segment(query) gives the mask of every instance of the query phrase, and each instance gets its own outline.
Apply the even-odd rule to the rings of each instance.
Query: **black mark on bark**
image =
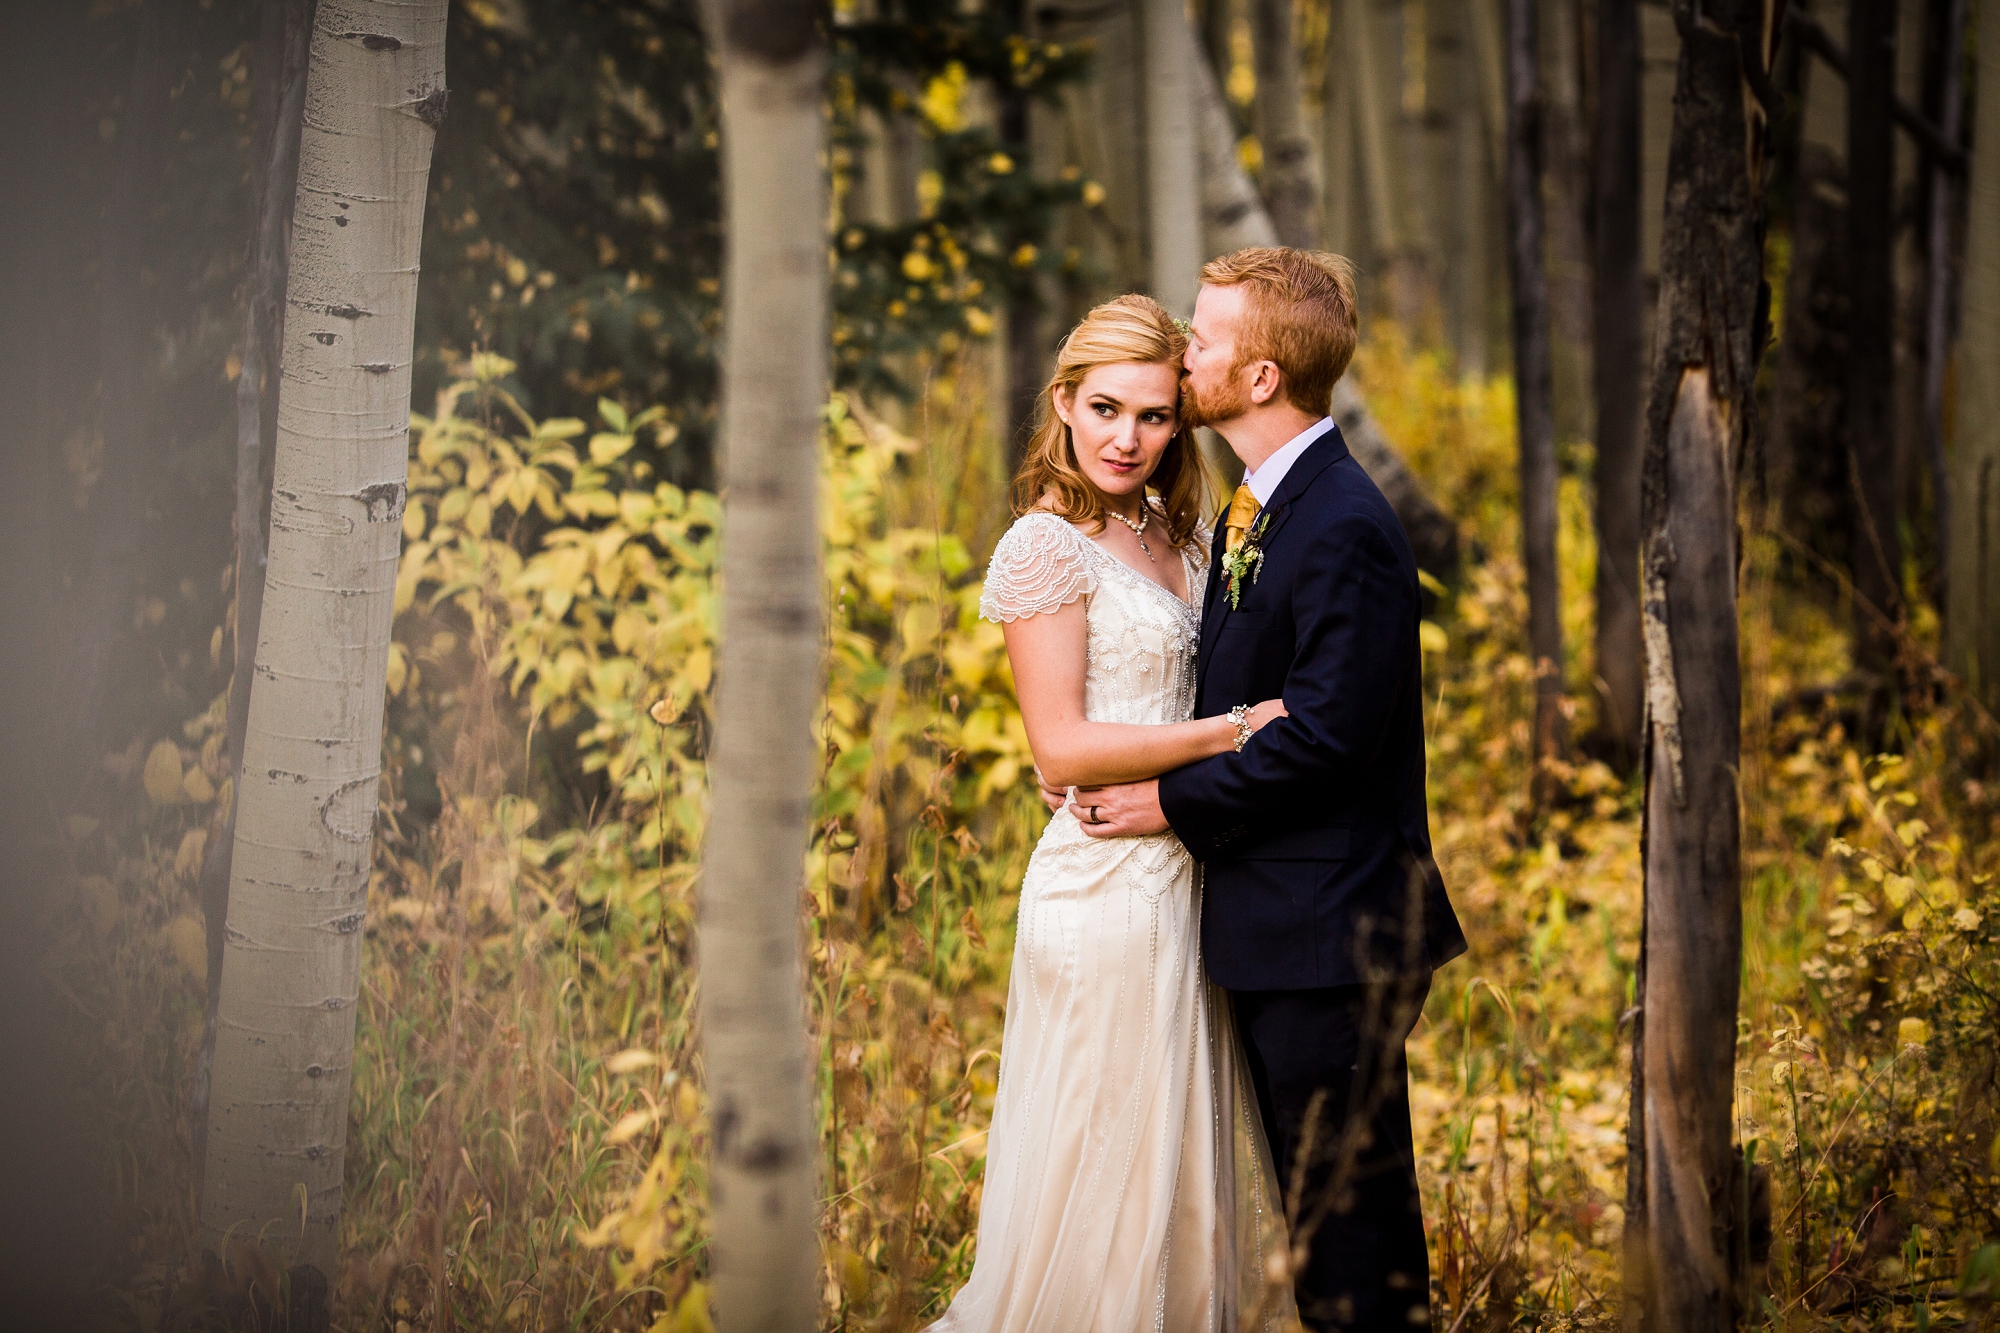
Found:
[[[423,96],[415,105],[415,115],[435,130],[444,120],[448,112],[449,89],[437,88]]]
[[[370,374],[385,374],[394,369],[393,363],[363,363],[359,368]]]
[[[747,1146],[740,1160],[744,1169],[760,1174],[775,1173],[784,1169],[794,1157],[794,1150],[775,1138],[767,1137],[758,1140]]]
[[[314,332],[311,336],[323,346],[330,346],[336,341],[337,335],[331,332]]]
[[[401,49],[402,45],[400,40],[391,36],[369,33],[349,32],[340,35],[345,40],[359,40],[366,50],[382,52],[393,52]]]
[[[397,521],[403,516],[406,499],[406,488],[404,483],[383,483],[365,487],[353,497],[364,505],[368,521],[375,522]]]

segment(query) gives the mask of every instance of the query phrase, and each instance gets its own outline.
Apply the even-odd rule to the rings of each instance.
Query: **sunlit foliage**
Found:
[[[342,1327],[705,1329],[704,1124],[692,940],[715,626],[715,496],[662,483],[648,457],[670,419],[604,402],[595,421],[535,419],[506,394],[507,365],[482,358],[416,424],[352,1119],[337,1318]],[[1777,541],[1753,529],[1744,578],[1746,948],[1736,1124],[1748,1158],[1769,1172],[1772,1244],[1750,1282],[1760,1327],[1915,1326],[1981,1316],[2000,1292],[2000,1118],[1993,1035],[2000,1026],[2000,807],[1986,767],[2000,727],[1950,690],[1911,700],[1887,757],[1858,748],[1840,693],[1846,616],[1788,578]],[[975,361],[941,361],[905,431],[840,398],[825,417],[827,687],[813,846],[800,883],[823,1130],[825,1325],[909,1329],[935,1313],[970,1267],[1018,881],[1041,822],[997,628],[973,618],[980,563],[1001,523]],[[1609,1327],[1616,1323],[1640,822],[1636,783],[1578,754],[1551,809],[1527,801],[1532,684],[1513,510],[1507,385],[1465,383],[1388,332],[1371,339],[1355,370],[1384,421],[1470,535],[1476,557],[1424,627],[1434,836],[1474,951],[1438,975],[1411,1053],[1440,1328]],[[78,1008],[110,1031],[100,1097],[129,1151],[106,1165],[134,1223],[112,1242],[152,1264],[133,1309],[173,1310],[192,1196],[185,1094],[200,1033],[201,938],[190,887],[226,787],[219,702],[173,735],[143,737],[106,765],[125,814],[68,827],[75,876],[55,890]],[[1587,626],[1590,588],[1586,489],[1563,490],[1566,615]],[[1569,664],[1579,736],[1592,718],[1588,662]]]

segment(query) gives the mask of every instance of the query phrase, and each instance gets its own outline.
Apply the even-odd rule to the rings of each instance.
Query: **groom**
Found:
[[[1203,952],[1210,978],[1228,992],[1282,1184],[1305,1164],[1294,1235],[1310,1252],[1295,1285],[1300,1314],[1311,1329],[1404,1330],[1429,1327],[1428,1267],[1413,1152],[1404,1046],[1435,969],[1467,948],[1431,853],[1426,807],[1417,566],[1395,512],[1349,452],[1326,407],[1357,343],[1352,266],[1339,256],[1257,247],[1206,264],[1187,353],[1184,407],[1227,441],[1247,469],[1214,542],[1204,603],[1194,715],[1213,716],[1278,695],[1289,709],[1233,752],[1089,795],[1099,821],[1084,828],[1100,838],[1173,831],[1204,865]]]

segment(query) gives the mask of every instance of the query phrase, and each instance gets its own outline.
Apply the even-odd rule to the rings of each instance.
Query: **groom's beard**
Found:
[[[1219,390],[1205,394],[1199,391],[1191,379],[1184,383],[1182,411],[1190,428],[1212,427],[1219,422],[1227,422],[1246,413],[1251,406],[1249,391],[1232,369]]]

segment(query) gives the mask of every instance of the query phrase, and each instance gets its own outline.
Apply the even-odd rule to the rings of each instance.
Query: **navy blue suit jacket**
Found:
[[[1331,426],[1295,460],[1265,509],[1262,566],[1233,609],[1220,584],[1224,534],[1218,526],[1204,601],[1195,716],[1215,716],[1239,705],[1282,696],[1290,715],[1266,724],[1243,748],[1170,771],[1159,780],[1160,803],[1173,830],[1204,867],[1202,938],[1206,968],[1215,983],[1232,990],[1293,990],[1353,984],[1384,975],[1431,971],[1467,948],[1431,852],[1426,805],[1417,565],[1392,508]]]

